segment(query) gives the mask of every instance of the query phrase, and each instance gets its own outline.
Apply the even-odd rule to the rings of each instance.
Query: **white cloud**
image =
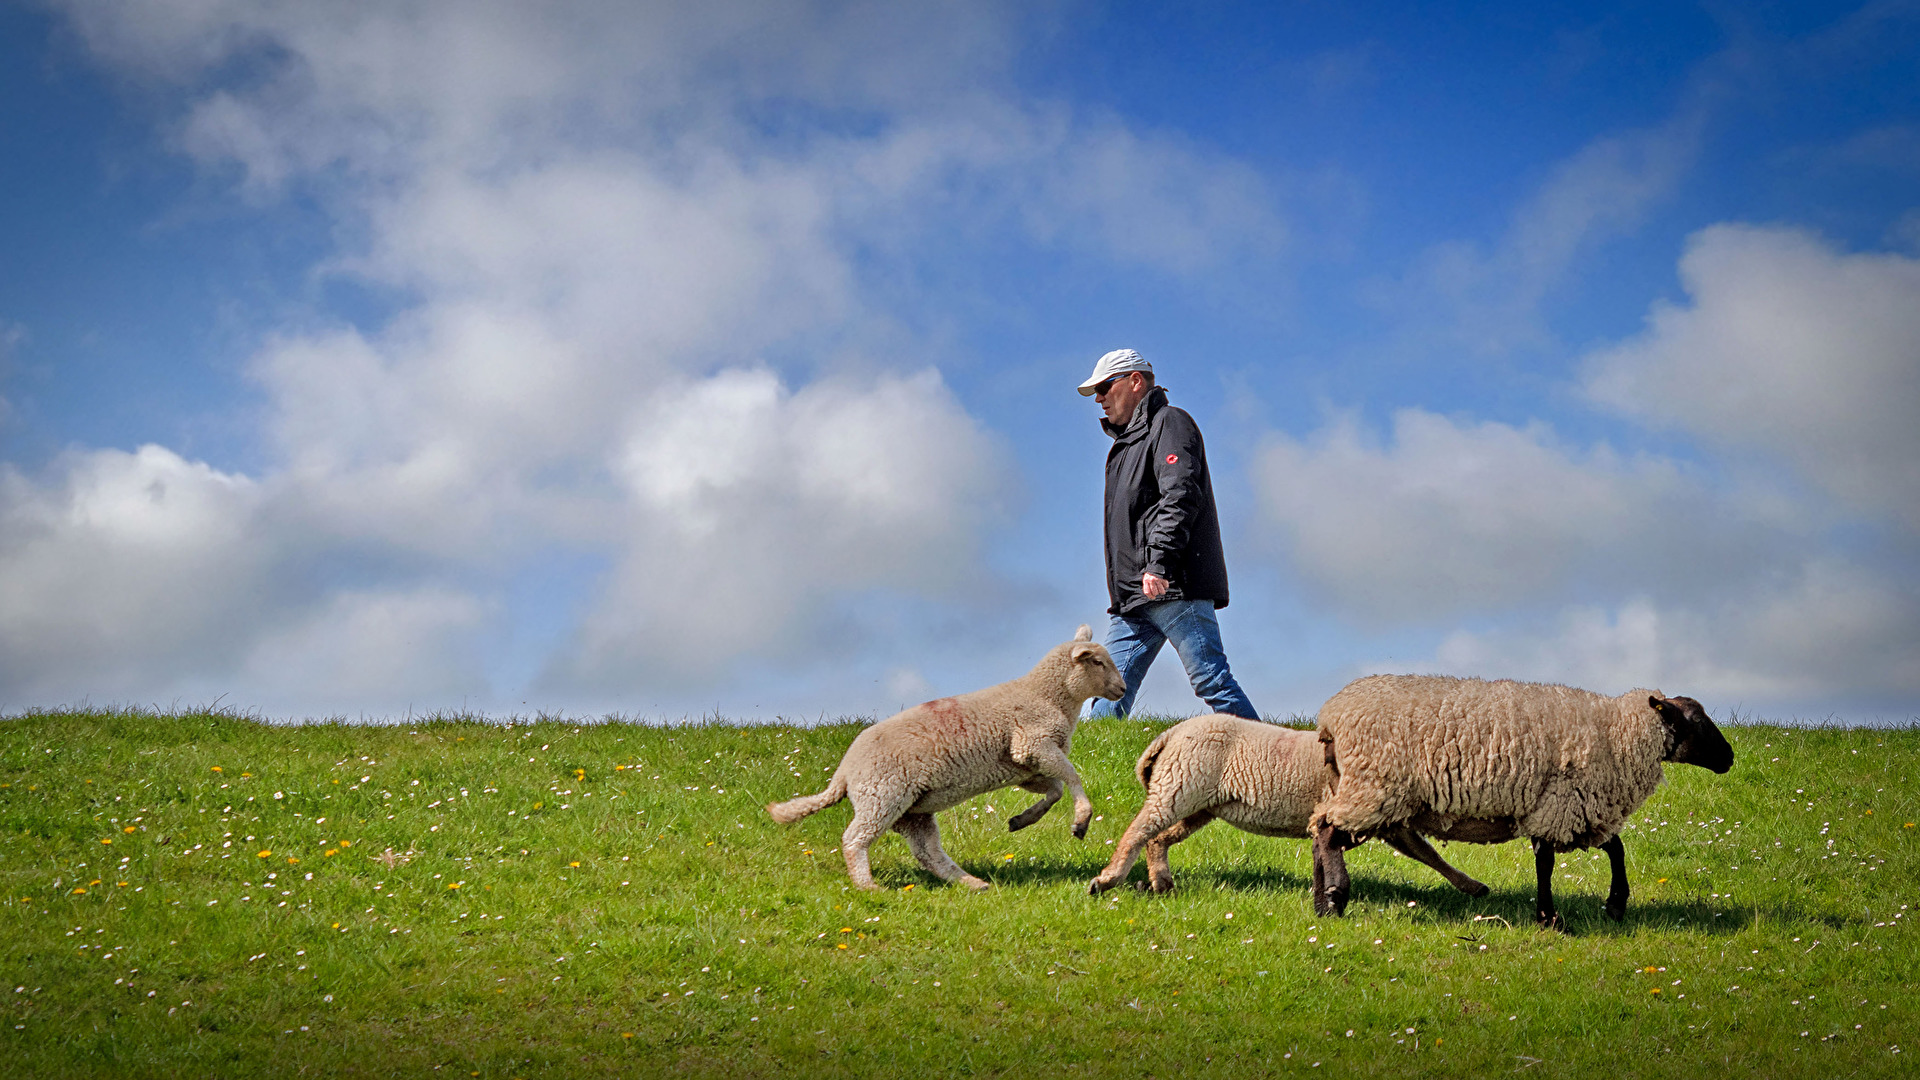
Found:
[[[4,385],[11,373],[13,354],[23,342],[27,340],[27,333],[25,327],[0,320],[0,385]],[[10,401],[4,396],[0,396],[0,426],[4,426],[12,415],[13,407]]]
[[[614,469],[630,494],[621,563],[554,677],[599,686],[682,685],[710,677],[736,656],[787,659],[845,650],[847,643],[821,639],[848,595],[877,587],[933,596],[952,593],[980,575],[977,546],[1010,481],[996,446],[961,409],[931,370],[912,377],[884,377],[870,385],[820,381],[793,392],[767,370],[737,370],[681,387],[663,388],[638,413]]]
[[[1705,489],[1670,460],[1618,454],[1603,443],[1584,450],[1563,445],[1546,425],[1457,422],[1416,408],[1396,412],[1390,439],[1377,442],[1350,416],[1341,416],[1303,442],[1275,434],[1256,459],[1255,478],[1261,532],[1287,560],[1303,585],[1346,617],[1375,625],[1448,619],[1579,597],[1650,588],[1693,591],[1696,578],[1754,562],[1757,540],[1746,527],[1759,511],[1715,506]]]
[[[1281,242],[1285,232],[1254,172],[1175,138],[1023,98],[1004,76],[1026,13],[980,4],[545,5],[421,2],[346,6],[214,0],[128,6],[79,0],[65,6],[93,55],[167,102],[178,147],[238,184],[262,214],[288,195],[312,199],[334,219],[341,245],[315,272],[372,286],[402,305],[390,320],[351,327],[312,317],[270,332],[251,366],[269,458],[240,477],[149,447],[149,466],[242,492],[182,523],[165,558],[81,520],[40,545],[19,525],[16,564],[35,568],[0,632],[21,634],[86,598],[91,567],[149,578],[149,588],[191,603],[124,601],[111,618],[74,617],[32,655],[65,665],[37,694],[235,686],[250,699],[323,713],[510,691],[480,676],[511,612],[500,598],[521,561],[558,547],[610,565],[542,677],[549,700],[711,684],[742,658],[796,664],[890,632],[862,625],[863,597],[963,597],[988,576],[979,553],[1015,488],[1005,454],[928,365],[938,359],[870,298],[893,293],[923,246],[1014,236],[1178,275]],[[104,455],[55,482],[7,481],[8,520],[57,519],[81,501],[70,488],[116,460]]]
[[[1444,672],[1565,682],[1613,694],[1639,685],[1699,698],[1713,709],[1763,710],[1763,718],[1821,717],[1844,711],[1859,719],[1891,706],[1890,720],[1920,692],[1920,592],[1876,570],[1820,556],[1711,602],[1689,606],[1643,596],[1612,605],[1578,605],[1547,615],[1524,615],[1492,630],[1458,630],[1448,635],[1434,652],[1434,668]]]
[[[1654,127],[1598,137],[1556,165],[1531,196],[1517,207],[1502,236],[1492,246],[1459,241],[1440,244],[1427,251],[1404,284],[1386,289],[1381,301],[1397,314],[1418,312],[1416,333],[1427,338],[1439,331],[1473,352],[1492,354],[1551,341],[1542,304],[1580,266],[1580,259],[1600,244],[1632,231],[1671,192],[1693,162],[1708,115],[1711,95],[1697,89],[1667,122]]]
[[[1920,262],[1900,255],[1844,255],[1804,231],[1719,225],[1695,235],[1680,266],[1689,305],[1656,304],[1643,334],[1585,358],[1585,392],[1629,418],[1694,434],[1708,454],[1701,464],[1564,444],[1548,428],[1450,419],[1412,408],[1395,414],[1389,438],[1376,439],[1345,415],[1305,440],[1273,435],[1255,467],[1262,528],[1306,592],[1333,614],[1375,629],[1447,628],[1427,663],[1444,672],[1563,681],[1616,693],[1643,684],[1736,706],[1811,715],[1898,709],[1920,690],[1920,583],[1914,572],[1912,531],[1920,522],[1920,425]]]
[[[1920,260],[1896,254],[1845,254],[1807,232],[1791,229],[1722,224],[1693,235],[1679,266],[1688,305],[1656,304],[1641,335],[1587,357],[1586,390],[1594,399],[1636,419],[1697,435],[1725,453],[1787,467],[1819,486],[1852,512],[1920,527],[1920,371]]]
[[[430,700],[435,706],[488,689],[474,642],[486,606],[473,596],[440,584],[378,584],[392,569],[343,549],[339,523],[320,523],[308,498],[284,477],[263,482],[183,459],[162,446],[146,445],[131,453],[108,449],[69,453],[38,483],[9,467],[0,472],[0,709],[64,703],[202,704],[224,694],[244,708],[390,709]],[[327,579],[343,577],[370,583],[344,585]]]
[[[11,707],[40,703],[41,694],[112,699],[169,684],[178,664],[223,668],[243,655],[252,605],[273,603],[267,564],[251,541],[261,509],[261,491],[252,481],[189,461],[151,444],[132,453],[110,450],[72,453],[56,462],[47,482],[37,483],[11,467],[0,468],[0,701]]]
[[[469,702],[477,707],[494,693],[480,658],[489,622],[499,614],[490,605],[461,590],[434,585],[386,589],[345,589],[330,593],[312,607],[255,627],[244,662],[224,681],[199,677],[183,680],[191,701],[209,701],[226,692],[244,707],[276,714],[375,715],[448,710]],[[230,693],[236,687],[244,688],[243,696]]]

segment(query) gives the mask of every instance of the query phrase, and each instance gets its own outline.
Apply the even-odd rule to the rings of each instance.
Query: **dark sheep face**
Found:
[[[1734,761],[1733,750],[1721,732],[1698,701],[1687,697],[1665,698],[1650,695],[1649,704],[1657,710],[1670,735],[1670,748],[1665,760],[1698,765],[1721,775],[1730,770]]]

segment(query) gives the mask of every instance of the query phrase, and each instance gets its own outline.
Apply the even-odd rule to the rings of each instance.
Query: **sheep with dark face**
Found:
[[[1556,853],[1597,846],[1608,853],[1613,877],[1604,913],[1618,922],[1623,916],[1629,892],[1619,829],[1663,780],[1662,762],[1690,763],[1724,774],[1733,765],[1733,750],[1699,702],[1639,688],[1614,699],[1566,686],[1431,676],[1371,676],[1347,685],[1319,712],[1318,737],[1335,778],[1333,790],[1312,815],[1315,907],[1319,914],[1343,913],[1350,889],[1342,852],[1367,838],[1409,828],[1430,837],[1482,844],[1527,837],[1535,847],[1538,922],[1558,929],[1564,925],[1552,901],[1551,876]]]
[[[849,747],[825,791],[766,807],[777,822],[791,823],[846,798],[853,803],[854,816],[843,835],[842,851],[854,885],[877,890],[869,868],[869,845],[890,828],[904,835],[921,867],[944,880],[983,890],[990,884],[964,871],[942,850],[934,814],[980,794],[1014,785],[1043,796],[1007,823],[1014,832],[1038,821],[1068,790],[1075,801],[1074,837],[1084,838],[1093,808],[1067,755],[1082,705],[1093,696],[1118,701],[1126,684],[1104,646],[1091,642],[1091,628],[1082,624],[1073,640],[1054,648],[1025,676],[990,688],[919,704],[863,730]]]

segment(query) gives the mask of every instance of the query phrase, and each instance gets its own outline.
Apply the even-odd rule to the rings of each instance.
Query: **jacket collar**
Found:
[[[1168,402],[1164,387],[1156,385],[1145,395],[1124,427],[1117,426],[1103,417],[1100,421],[1103,430],[1117,441],[1131,442],[1141,437],[1149,430],[1153,416]]]

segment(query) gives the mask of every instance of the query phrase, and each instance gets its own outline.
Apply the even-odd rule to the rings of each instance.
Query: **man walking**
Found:
[[[1215,610],[1228,605],[1228,582],[1214,499],[1201,435],[1190,414],[1168,403],[1165,389],[1156,386],[1151,364],[1132,349],[1120,349],[1102,356],[1078,392],[1093,397],[1106,414],[1101,427],[1115,440],[1105,463],[1105,550],[1111,621],[1106,646],[1126,682],[1126,694],[1117,702],[1095,700],[1092,715],[1127,715],[1145,676],[1162,645],[1170,641],[1184,665],[1194,690],[1214,711],[1257,720],[1259,716],[1232,675],[1221,642]]]

